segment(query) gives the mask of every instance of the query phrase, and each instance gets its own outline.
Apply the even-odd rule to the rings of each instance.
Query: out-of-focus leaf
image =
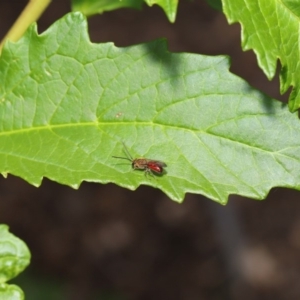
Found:
[[[0,283],[0,300],[21,300],[25,299],[23,291],[17,286],[15,285],[2,283],[1,285]]]
[[[127,8],[140,9],[144,1],[142,0],[72,0],[72,10],[75,11],[79,11],[86,15],[86,16],[90,16],[95,14],[102,13],[106,11],[109,11],[127,7]]]
[[[27,267],[30,261],[30,253],[27,246],[23,241],[16,237],[8,231],[8,226],[4,225],[0,225],[0,284],[4,283],[18,275],[21,272]]]
[[[18,286],[14,285],[10,285],[5,282],[15,277],[27,267],[30,261],[30,253],[26,245],[23,241],[16,237],[8,231],[8,225],[0,225],[0,300],[20,300],[24,299],[24,295],[22,290]]]
[[[206,0],[207,3],[212,7],[217,10],[222,11],[222,0]]]
[[[176,14],[177,14],[178,0],[145,0],[148,5],[151,6],[155,4],[159,5],[165,12],[170,22],[175,22]]]

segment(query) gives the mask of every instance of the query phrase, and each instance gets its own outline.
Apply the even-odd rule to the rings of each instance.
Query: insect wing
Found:
[[[147,164],[147,167],[152,171],[160,174],[163,173],[163,168],[167,166],[164,162],[159,161],[149,160]]]
[[[160,161],[155,161],[156,164],[162,167],[167,167],[167,166],[164,162]]]

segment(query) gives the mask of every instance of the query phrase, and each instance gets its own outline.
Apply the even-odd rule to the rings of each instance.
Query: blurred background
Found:
[[[111,184],[103,185],[84,182],[77,191],[45,179],[39,189],[18,178],[9,175],[7,179],[0,178],[0,223],[8,224],[12,233],[26,242],[32,252],[32,263],[21,276],[14,280],[25,291],[27,300],[74,300],[177,299],[195,300],[240,299],[246,300],[263,299],[300,299],[300,192],[281,188],[272,189],[265,201],[257,201],[232,195],[227,206],[222,206],[199,195],[187,195],[183,204],[174,203],[158,190],[143,186],[133,192]],[[145,5],[141,11],[124,9],[93,17],[89,21],[89,31],[93,42],[112,42],[121,47],[140,43],[163,37],[167,38],[170,52],[189,52],[212,55],[228,54],[232,61],[231,70],[268,95],[285,101],[287,96],[280,97],[278,79],[269,82],[258,67],[253,51],[241,52],[240,25],[229,25],[221,13],[212,9],[203,0],[191,1],[181,0],[176,23],[171,25],[161,9],[156,6],[150,8]],[[2,38],[25,6],[27,1],[0,1],[0,34]],[[38,23],[40,33],[70,10],[69,0],[53,1]]]

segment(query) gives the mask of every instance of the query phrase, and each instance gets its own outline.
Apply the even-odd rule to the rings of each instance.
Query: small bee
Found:
[[[126,154],[127,157],[123,157],[113,156],[112,157],[121,159],[125,159],[131,162],[131,165],[134,170],[144,170],[146,175],[149,174],[153,176],[153,174],[157,174],[162,175],[164,171],[164,167],[168,167],[167,166],[164,162],[156,160],[149,159],[143,158],[139,158],[133,159],[124,143],[122,141]]]

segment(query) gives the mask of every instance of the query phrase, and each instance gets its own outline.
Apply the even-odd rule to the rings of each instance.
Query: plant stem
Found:
[[[29,2],[18,18],[13,25],[4,38],[1,42],[0,47],[0,53],[6,40],[8,39],[11,41],[16,42],[24,33],[30,25],[34,22],[38,20],[38,19],[51,2],[51,0],[30,0]]]

